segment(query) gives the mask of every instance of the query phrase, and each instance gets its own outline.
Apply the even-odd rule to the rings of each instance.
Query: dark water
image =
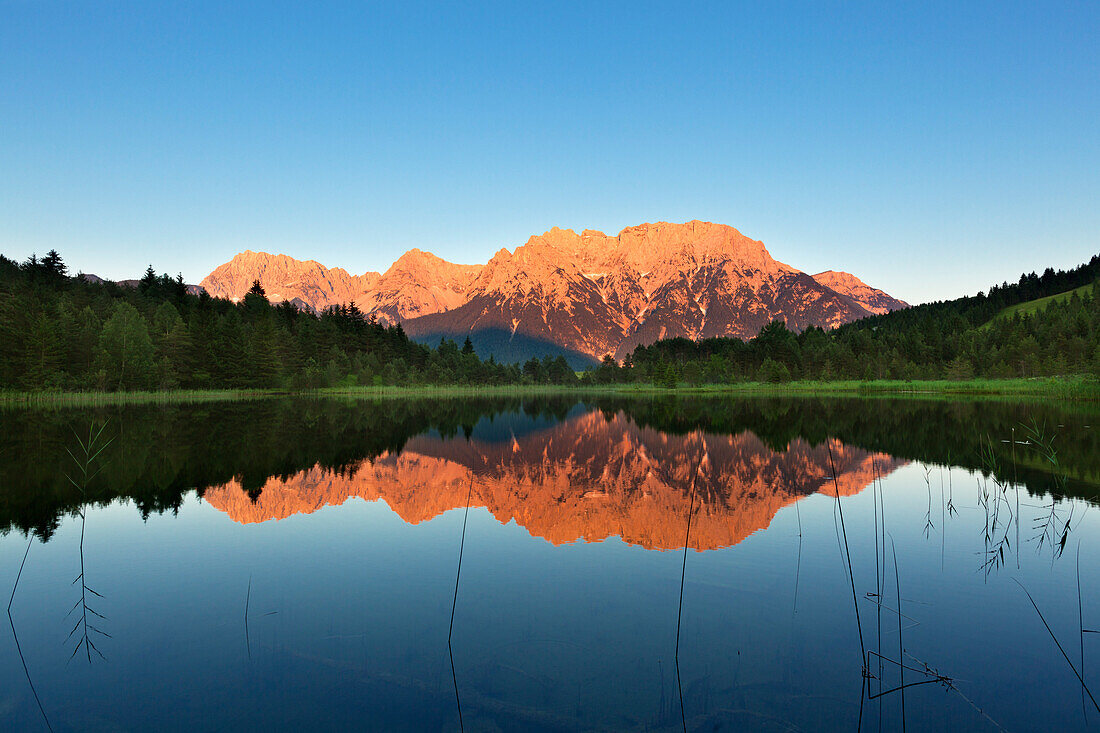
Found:
[[[11,597],[10,624],[0,635],[0,728],[7,730],[684,730],[1075,730],[1100,725],[1100,713],[1074,672],[1099,689],[1100,610],[1100,434],[1096,407],[895,400],[592,400],[272,401],[165,408],[0,412],[0,597]],[[111,441],[83,475],[80,441],[105,422],[97,447]]]

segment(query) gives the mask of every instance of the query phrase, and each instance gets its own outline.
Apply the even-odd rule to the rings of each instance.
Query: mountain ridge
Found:
[[[837,292],[851,297],[872,313],[878,315],[903,308],[908,307],[908,304],[887,294],[883,291],[870,286],[854,275],[843,271],[828,270],[812,276],[815,280]]]
[[[683,223],[656,222],[627,227],[613,237],[596,230],[551,229],[510,250],[502,247],[484,265],[457,265],[415,247],[402,255],[383,273],[350,274],[341,268],[328,269],[316,261],[245,251],[211,272],[201,283],[212,295],[239,300],[255,280],[259,280],[271,300],[297,300],[315,310],[355,302],[365,314],[387,324],[400,323],[412,339],[470,337],[482,355],[494,351],[485,335],[501,333],[597,359],[609,354],[621,359],[638,345],[674,336],[696,339],[718,336],[751,338],[769,321],[782,318],[794,331],[813,326],[829,328],[908,305],[850,274],[831,270],[813,276],[773,258],[761,241],[749,238],[733,227],[699,220]]]

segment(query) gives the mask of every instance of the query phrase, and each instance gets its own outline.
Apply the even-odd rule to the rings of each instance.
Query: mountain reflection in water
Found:
[[[237,480],[206,489],[202,498],[237,522],[252,523],[309,513],[358,497],[369,501],[382,500],[407,523],[417,524],[464,505],[472,484],[471,504],[486,507],[501,524],[514,520],[531,534],[557,544],[618,536],[628,543],[650,549],[682,548],[693,473],[696,495],[690,542],[692,549],[704,550],[730,546],[768,525],[779,510],[816,491],[834,495],[829,448],[837,465],[837,484],[842,497],[860,492],[877,475],[884,476],[906,462],[831,440],[817,446],[796,438],[782,451],[773,450],[751,432],[721,436],[697,430],[680,436],[640,427],[620,411],[609,419],[597,410],[573,416],[554,425],[497,440],[422,435],[411,438],[399,452],[387,452],[339,472],[317,466],[286,477],[269,478],[254,501]]]
[[[101,470],[88,485],[86,499],[96,506],[130,499],[143,518],[180,509],[187,495],[239,486],[259,503],[256,509],[232,499],[218,499],[240,522],[276,518],[343,502],[348,496],[380,497],[412,522],[461,505],[466,492],[452,486],[456,477],[473,476],[476,500],[506,520],[510,518],[555,542],[619,534],[644,546],[678,546],[674,531],[660,526],[662,508],[676,509],[686,502],[689,473],[702,457],[700,493],[705,511],[742,513],[728,531],[713,535],[713,546],[729,545],[762,526],[793,497],[820,491],[828,474],[825,447],[835,447],[842,493],[868,484],[869,458],[950,466],[987,472],[1039,495],[1054,490],[1089,499],[1100,497],[1100,431],[1089,428],[1100,419],[1091,406],[906,400],[785,398],[724,399],[628,398],[612,397],[362,401],[291,400],[71,410],[5,410],[0,433],[0,531],[16,529],[48,541],[66,515],[78,511],[83,499],[64,478],[73,436],[107,420],[110,444],[101,457]],[[1058,481],[1050,463],[1033,450],[1012,450],[1011,435],[1033,422],[1057,434]],[[411,456],[446,473],[418,477]],[[584,519],[598,507],[603,493],[607,495],[599,524],[586,524]],[[649,530],[619,517],[651,520]],[[297,498],[275,499],[275,493],[297,493]],[[408,487],[429,485],[432,491],[410,491]],[[493,484],[511,480],[508,492]],[[386,489],[387,480],[406,483]],[[560,534],[549,528],[561,521]]]
[[[656,731],[767,730],[1077,730],[1100,714],[1075,672],[1094,690],[1096,606],[1100,583],[1100,429],[1100,405],[966,400],[584,397],[431,400],[278,399],[193,405],[4,411],[0,443],[0,583],[10,599],[9,634],[0,634],[0,730],[345,730]],[[105,445],[86,487],[69,485],[75,436],[106,422]],[[1032,427],[1057,450],[1039,451]],[[93,651],[82,645],[85,607]]]

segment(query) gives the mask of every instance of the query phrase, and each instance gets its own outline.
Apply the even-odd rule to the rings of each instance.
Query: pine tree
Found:
[[[151,264],[150,264],[139,282],[139,291],[142,293],[147,295],[152,293],[155,289],[157,285],[157,275]]]
[[[59,253],[52,248],[41,261],[41,265],[48,274],[59,278],[67,276],[68,270]]]
[[[190,332],[181,318],[173,324],[167,334],[159,340],[157,352],[162,370],[161,377],[176,386],[186,386],[191,382],[194,359],[193,354],[193,344]]]
[[[278,337],[273,322],[269,319],[262,319],[254,328],[249,339],[249,347],[247,356],[248,374],[248,385],[261,388],[270,388],[278,386],[281,374],[281,366],[278,351]]]
[[[54,385],[60,375],[60,363],[64,353],[56,320],[41,311],[30,319],[24,338],[22,383],[26,388],[39,389]]]
[[[576,382],[576,376],[574,372],[563,355],[558,355],[551,363],[549,370],[549,375],[550,381],[556,384],[572,384]]]
[[[69,346],[69,372],[75,376],[80,375],[81,381],[87,381],[92,367],[96,348],[102,328],[102,321],[90,306],[84,306],[77,316],[77,328],[75,337]]]
[[[606,354],[597,370],[597,382],[603,384],[608,384],[618,382],[619,367],[612,354]]]

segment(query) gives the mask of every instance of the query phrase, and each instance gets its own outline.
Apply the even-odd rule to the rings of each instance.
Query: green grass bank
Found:
[[[291,396],[390,399],[606,394],[627,395],[813,395],[931,397],[975,396],[1082,401],[1100,401],[1100,380],[1089,375],[1019,379],[990,379],[919,381],[885,380],[863,381],[796,381],[781,383],[745,382],[732,384],[680,385],[671,387],[640,383],[574,386],[528,385],[439,385],[330,388],[300,391],[282,390],[192,390],[129,392],[96,392],[14,391],[0,392],[0,407],[78,407],[141,404],[181,404],[252,400]]]

